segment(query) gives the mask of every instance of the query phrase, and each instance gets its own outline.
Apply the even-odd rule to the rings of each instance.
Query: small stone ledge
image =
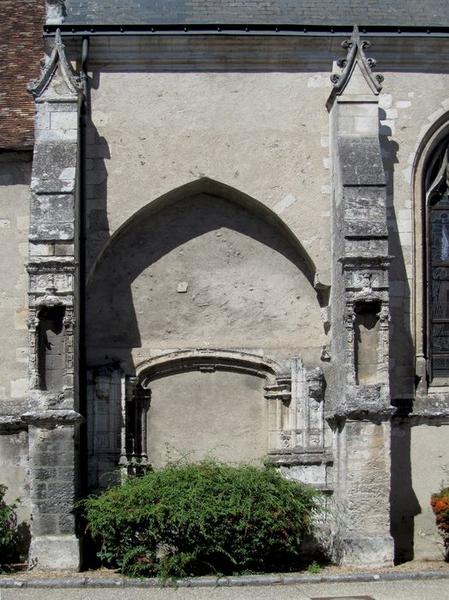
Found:
[[[0,416],[0,434],[3,432],[12,432],[27,429],[27,425],[22,419],[20,415],[15,415],[11,416],[7,415],[8,416]]]
[[[449,393],[433,392],[422,398],[417,398],[413,403],[413,407],[410,416],[415,417],[440,418],[449,417]]]
[[[297,450],[293,449],[292,451],[273,451],[269,453],[266,459],[267,462],[276,466],[310,465],[315,464],[330,464],[334,462],[333,456],[331,451],[321,451],[317,450],[313,451],[307,451],[299,449]]]
[[[363,421],[371,421],[374,423],[379,423],[389,421],[394,416],[395,408],[383,404],[366,406],[355,406],[348,404],[326,412],[325,419],[330,422],[342,420]]]
[[[75,425],[84,421],[84,417],[78,412],[71,410],[45,410],[43,411],[31,411],[23,414],[21,418],[24,423],[33,425],[42,426],[69,425]]]

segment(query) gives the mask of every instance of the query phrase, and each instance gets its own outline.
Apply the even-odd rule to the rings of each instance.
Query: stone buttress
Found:
[[[393,559],[393,542],[390,535],[389,510],[390,476],[390,423],[391,413],[389,387],[389,328],[388,239],[386,217],[386,184],[379,139],[379,121],[378,98],[382,76],[373,74],[374,60],[366,57],[364,51],[369,43],[360,40],[358,30],[355,26],[352,39],[343,43],[348,53],[346,58],[336,62],[340,70],[330,77],[334,86],[327,104],[330,115],[330,128],[332,171],[332,290],[331,294],[332,344],[332,372],[329,399],[326,408],[326,417],[333,426],[335,433],[337,539],[338,561],[347,564],[389,565]]]
[[[78,429],[82,418],[78,411],[77,363],[78,359],[78,227],[77,200],[79,113],[83,86],[69,64],[58,30],[51,53],[47,59],[40,79],[30,84],[29,89],[35,98],[36,110],[35,143],[31,187],[31,208],[28,269],[29,277],[29,361],[30,393],[29,410],[21,417],[29,426],[29,473],[31,508],[32,513],[30,563],[40,568],[59,569],[78,568],[80,557],[74,514],[78,481]]]

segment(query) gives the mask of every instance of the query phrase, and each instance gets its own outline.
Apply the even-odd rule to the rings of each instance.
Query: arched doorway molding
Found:
[[[268,402],[267,445],[267,454],[272,456],[275,461],[281,461],[288,455],[288,461],[297,460],[301,451],[313,452],[321,457],[325,447],[324,432],[324,378],[320,368],[310,369],[305,368],[300,358],[290,359],[283,364],[266,357],[238,350],[202,349],[193,349],[163,354],[142,361],[136,367],[136,377],[127,377],[126,390],[124,428],[122,435],[122,463],[130,473],[137,467],[152,462],[147,453],[147,414],[151,409],[151,383],[157,379],[174,375],[190,370],[198,370],[208,372],[223,370],[250,374],[265,379],[262,401]]]
[[[418,143],[412,168],[412,196],[413,218],[413,272],[414,276],[413,297],[413,318],[412,322],[415,350],[416,374],[419,379],[417,394],[427,393],[428,372],[428,366],[429,353],[428,346],[427,269],[427,256],[428,242],[427,219],[426,175],[432,170],[432,164],[437,158],[437,149],[446,139],[449,143],[449,111],[443,111],[424,133]]]
[[[249,374],[265,380],[263,397],[260,399],[269,403],[268,412],[267,451],[279,449],[282,444],[291,443],[294,415],[292,399],[292,369],[290,360],[284,366],[273,360],[259,355],[237,350],[205,349],[191,349],[162,354],[145,360],[136,365],[136,377],[128,378],[126,398],[126,417],[127,429],[124,439],[128,440],[126,451],[127,463],[132,466],[146,464],[148,459],[151,464],[151,457],[148,457],[146,442],[147,438],[147,414],[151,409],[151,385],[155,380],[194,370],[210,373],[217,371],[224,371]],[[304,370],[301,361],[299,366]]]
[[[284,368],[275,361],[258,355],[242,351],[211,349],[194,349],[173,352],[146,359],[136,365],[136,376],[144,388],[148,386],[152,380],[178,372],[194,369],[203,370],[222,369],[238,371],[265,378],[270,384],[274,384],[276,380],[291,376],[288,368]]]

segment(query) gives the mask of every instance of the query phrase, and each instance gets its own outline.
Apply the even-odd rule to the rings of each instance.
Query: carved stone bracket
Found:
[[[264,387],[265,392],[264,395],[267,400],[279,400],[285,403],[290,402],[291,398],[291,376],[282,375],[284,376],[277,376],[274,383],[267,383]]]

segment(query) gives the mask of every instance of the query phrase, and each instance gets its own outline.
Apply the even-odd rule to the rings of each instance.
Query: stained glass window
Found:
[[[428,297],[429,305],[428,315],[429,333],[428,339],[431,362],[432,378],[449,377],[449,199],[447,150],[440,161],[439,176],[439,181],[435,181],[435,185],[428,195],[428,232],[429,236],[428,253],[428,279],[429,293]]]

